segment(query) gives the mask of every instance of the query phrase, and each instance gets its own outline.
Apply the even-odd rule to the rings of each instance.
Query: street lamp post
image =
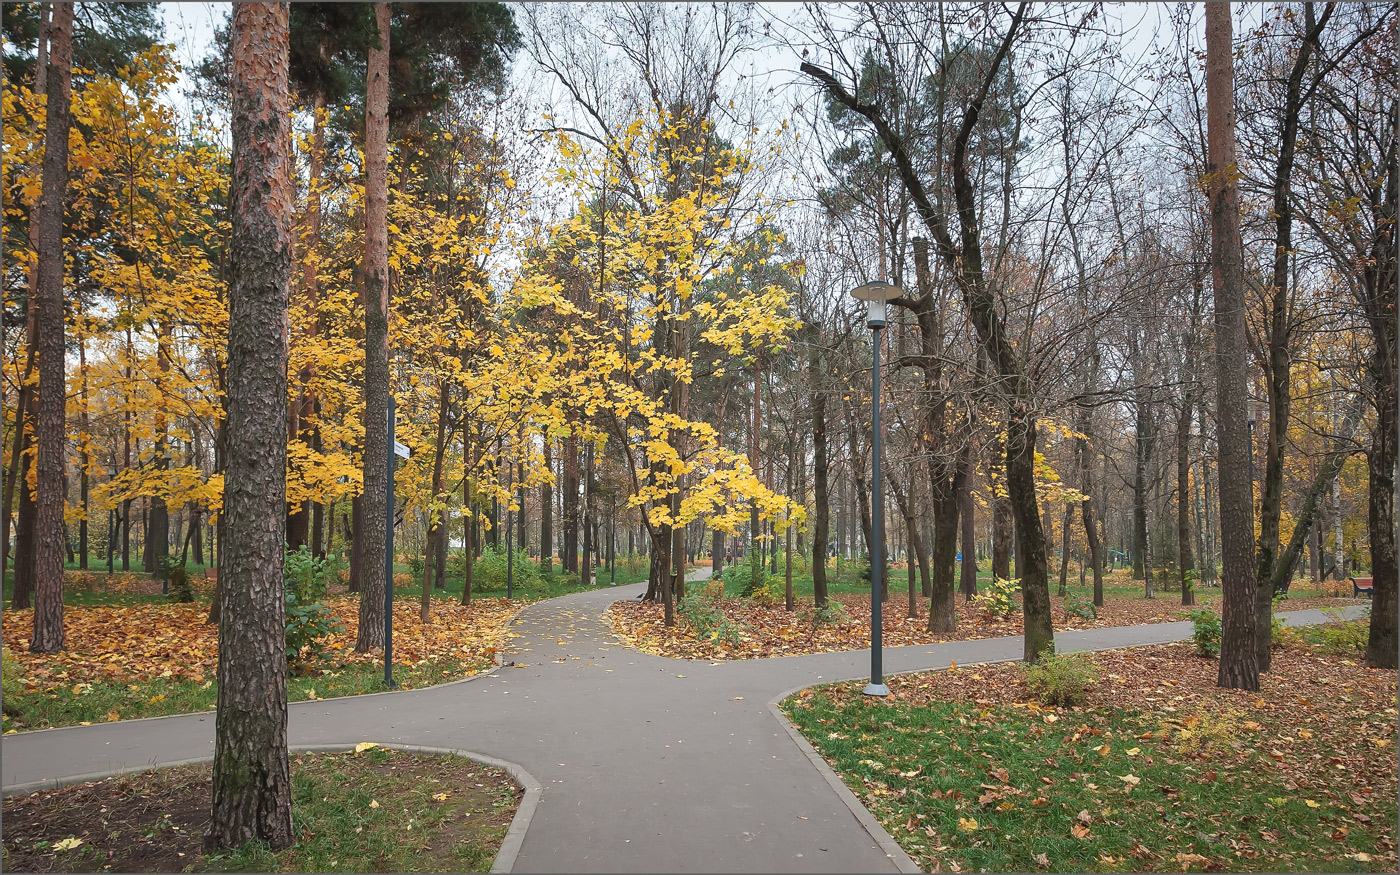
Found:
[[[867,323],[872,333],[873,362],[872,375],[872,519],[871,570],[872,592],[871,625],[871,682],[862,690],[866,696],[888,696],[889,690],[882,680],[882,634],[881,599],[884,582],[882,477],[881,472],[880,383],[880,333],[887,323],[887,302],[903,294],[901,287],[883,282],[870,282],[851,290],[852,297],[868,303]]]

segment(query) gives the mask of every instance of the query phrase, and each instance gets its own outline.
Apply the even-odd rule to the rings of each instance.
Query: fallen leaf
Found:
[[[972,818],[960,818],[958,820],[958,827],[961,831],[968,832],[972,832],[977,830],[979,826],[977,820]]]
[[[84,843],[82,839],[70,836],[57,842],[52,846],[55,851],[68,851],[76,848]]]
[[[377,743],[369,742],[363,742],[356,744],[353,752],[358,755],[359,754],[379,746]]]
[[[1087,827],[1080,824],[1073,824],[1071,827],[1070,832],[1073,837],[1077,839],[1087,839],[1090,835],[1090,831]]]

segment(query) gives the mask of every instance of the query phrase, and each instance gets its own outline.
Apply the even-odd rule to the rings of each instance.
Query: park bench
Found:
[[[1369,600],[1373,593],[1373,578],[1369,577],[1362,578],[1353,577],[1349,578],[1353,585],[1353,597],[1359,597],[1363,592]]]

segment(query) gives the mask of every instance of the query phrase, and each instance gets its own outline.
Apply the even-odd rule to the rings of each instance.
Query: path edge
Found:
[[[895,867],[900,873],[921,873],[922,871],[834,771],[825,760],[787,718],[778,705],[781,701],[798,692],[811,686],[807,684],[781,693],[767,703],[768,709],[807,758]]]
[[[458,757],[505,770],[523,791],[520,803],[489,871],[493,873],[510,873],[516,863],[526,835],[543,793],[543,787],[531,773],[518,763],[467,750],[390,743],[381,746],[387,749],[430,755]],[[4,788],[2,795],[6,798],[149,771],[212,762],[213,755],[152,766],[145,765],[61,778],[50,778]],[[341,753],[355,751],[356,743],[292,745],[288,748],[289,755],[301,753]]]

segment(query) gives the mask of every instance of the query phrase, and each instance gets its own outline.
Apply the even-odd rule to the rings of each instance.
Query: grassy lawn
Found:
[[[1215,661],[1195,656],[1189,644],[1167,645],[1093,655],[1099,679],[1082,707],[1046,707],[1031,695],[1014,664],[890,678],[893,695],[884,700],[863,697],[858,683],[812,688],[784,702],[784,711],[924,871],[1396,871],[1396,673],[1358,668],[1360,653],[1298,643],[1277,651],[1260,695],[1215,689]]]
[[[488,872],[522,795],[505,772],[460,758],[422,755],[374,748],[361,754],[294,754],[292,760],[293,820],[298,842],[278,853],[257,842],[206,857],[200,848],[210,815],[210,766],[176,767],[5,799],[4,868],[11,871],[87,872],[92,871],[201,872]]]

